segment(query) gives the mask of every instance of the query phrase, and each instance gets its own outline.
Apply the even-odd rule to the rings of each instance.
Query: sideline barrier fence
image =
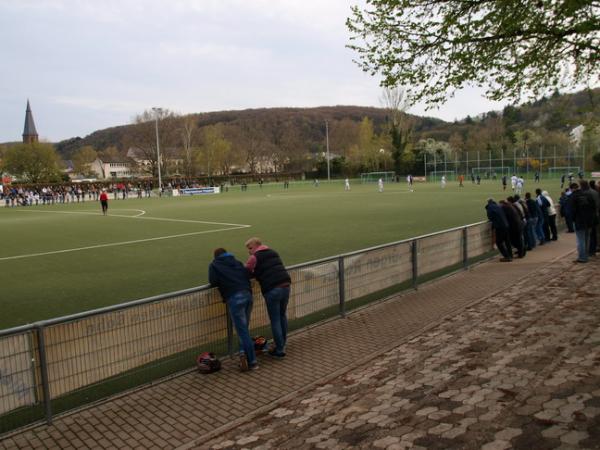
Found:
[[[209,350],[221,355],[233,355],[237,340],[218,291],[208,286],[194,288],[37,323],[31,325],[0,331],[0,435],[22,426],[42,421],[51,423],[53,415],[193,367],[197,353]],[[293,285],[288,310],[290,330],[345,313],[347,309],[351,309],[411,287],[416,288],[421,279],[468,266],[473,261],[488,256],[493,247],[491,227],[487,221],[289,267]],[[269,320],[258,286],[254,282],[253,334],[269,335]]]

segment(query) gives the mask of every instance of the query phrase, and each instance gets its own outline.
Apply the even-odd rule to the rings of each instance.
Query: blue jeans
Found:
[[[578,253],[578,260],[584,262],[588,262],[588,254],[590,239],[590,228],[579,229],[575,229],[577,251]]]
[[[269,316],[273,338],[275,342],[275,353],[280,354],[284,353],[287,339],[288,322],[286,314],[290,291],[290,287],[277,287],[263,294],[266,302],[267,311]]]
[[[526,234],[527,238],[526,240],[527,246],[531,249],[535,248],[537,244],[535,235],[535,231],[537,224],[537,217],[532,218],[528,219],[526,226]]]
[[[545,242],[544,225],[544,218],[542,217],[538,217],[537,222],[535,229],[535,233],[541,245]]]
[[[226,302],[228,307],[229,313],[240,342],[240,351],[245,353],[249,364],[250,365],[256,364],[256,358],[254,344],[249,333],[249,323],[253,304],[252,299],[252,295],[250,291],[238,291],[228,298]]]

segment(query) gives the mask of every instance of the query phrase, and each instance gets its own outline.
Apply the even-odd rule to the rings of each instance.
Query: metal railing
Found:
[[[206,285],[198,287],[0,331],[0,435],[19,427],[40,421],[51,422],[54,415],[74,408],[191,368],[199,351],[213,351],[219,355],[234,354],[237,340],[218,291]],[[288,267],[292,280],[292,290],[288,307],[289,330],[297,329],[324,319],[344,315],[349,310],[408,288],[416,288],[419,282],[445,272],[466,268],[474,260],[486,257],[493,248],[491,227],[488,222],[480,222],[418,237]],[[254,306],[252,320],[252,333],[270,336],[269,319],[258,286],[254,283]]]

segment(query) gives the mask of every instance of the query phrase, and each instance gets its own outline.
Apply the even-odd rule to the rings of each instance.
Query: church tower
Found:
[[[30,107],[29,100],[27,100],[27,104],[25,122],[23,135],[23,143],[34,143],[38,142],[38,136]]]

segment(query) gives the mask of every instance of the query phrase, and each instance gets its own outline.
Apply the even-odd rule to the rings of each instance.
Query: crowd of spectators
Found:
[[[496,245],[502,256],[501,261],[506,262],[512,261],[514,256],[522,258],[537,246],[546,244],[558,239],[557,225],[556,221],[558,213],[564,219],[567,231],[576,233],[578,256],[576,262],[582,263],[587,262],[589,256],[595,256],[598,249],[598,238],[600,210],[600,194],[594,181],[588,182],[582,179],[577,183],[571,183],[569,187],[561,193],[558,208],[546,190],[536,189],[535,196],[527,192],[524,200],[517,193],[497,202],[492,198],[488,199],[485,209],[494,229]]]
[[[58,185],[36,186],[21,186],[17,185],[11,186],[5,185],[0,190],[0,201],[3,202],[5,207],[30,206],[75,203],[82,203],[86,201],[98,201],[99,196],[102,189],[106,189],[109,194],[115,199],[126,199],[132,196],[139,198],[146,197],[150,197],[153,187],[152,182],[146,183],[138,183],[134,184],[128,183],[94,184],[90,183]]]

